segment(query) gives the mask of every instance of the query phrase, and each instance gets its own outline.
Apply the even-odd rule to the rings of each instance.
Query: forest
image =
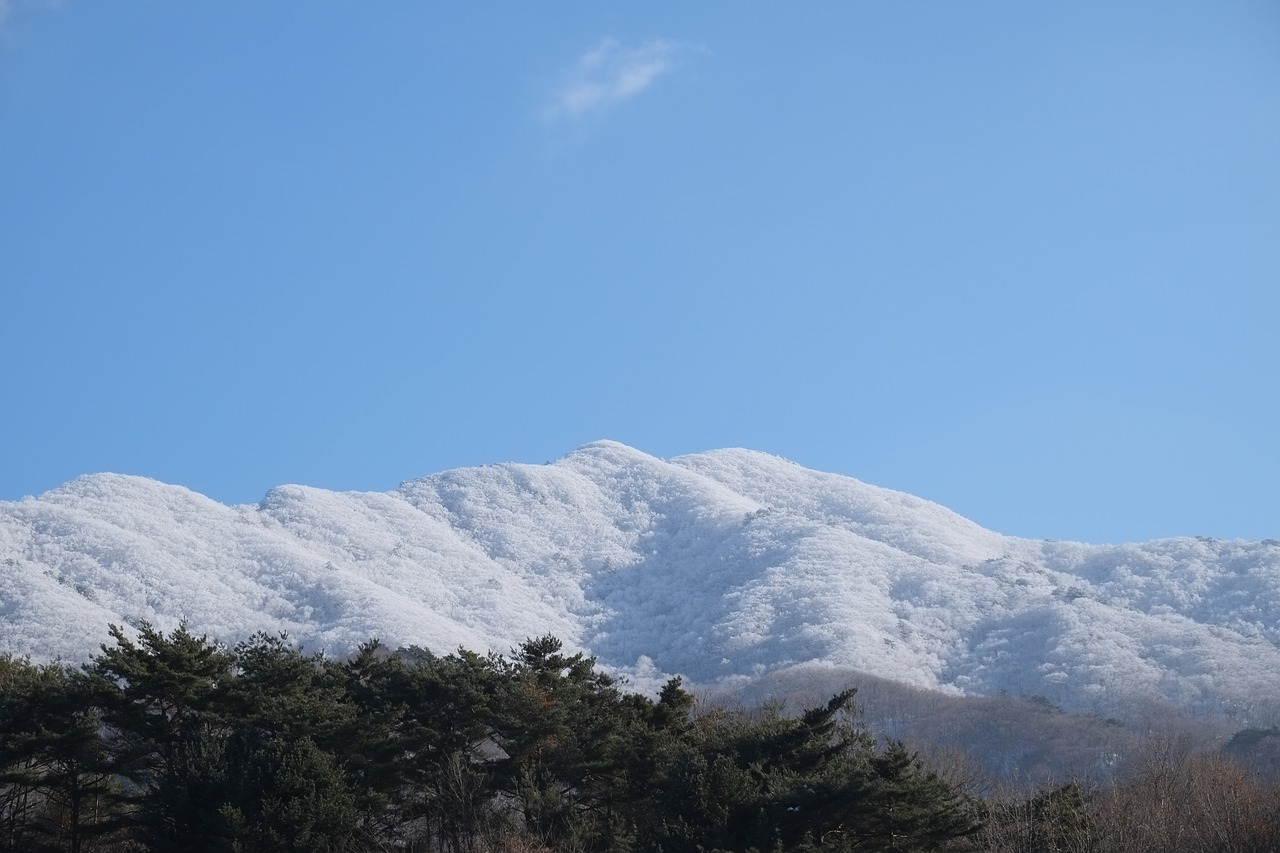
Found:
[[[694,853],[700,851],[988,851],[992,853],[1099,853],[1280,850],[1280,787],[1218,753],[1154,734],[1126,773],[1103,783],[1064,778],[1030,791],[996,787],[957,766],[923,758],[899,742],[876,737],[859,715],[852,685],[812,708],[793,714],[777,703],[748,709],[699,703],[677,677],[652,698],[629,689],[550,635],[529,640],[506,655],[385,648],[372,639],[346,660],[305,653],[283,635],[259,634],[231,648],[182,626],[166,634],[143,623],[134,633],[113,626],[100,654],[80,668],[0,656],[0,851],[236,851],[438,851],[442,853]]]

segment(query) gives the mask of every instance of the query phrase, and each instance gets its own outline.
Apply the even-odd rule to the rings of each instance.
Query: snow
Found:
[[[989,531],[934,503],[748,450],[722,450],[662,460],[615,442],[593,442],[548,465],[504,464],[443,472],[404,483],[389,493],[337,493],[298,485],[273,488],[258,505],[228,507],[179,486],[110,473],[81,477],[40,497],[0,504],[0,650],[44,660],[85,661],[107,637],[107,623],[173,628],[181,621],[230,643],[258,630],[285,631],[307,647],[341,656],[372,636],[395,645],[507,651],[528,637],[551,633],[645,686],[678,672],[700,682],[752,678],[792,666],[848,667],[925,688],[984,694],[1005,691],[1046,697],[1064,707],[1103,712],[1132,702],[1171,702],[1193,710],[1242,712],[1280,699],[1280,543],[1185,538],[1111,546],[1015,539]]]

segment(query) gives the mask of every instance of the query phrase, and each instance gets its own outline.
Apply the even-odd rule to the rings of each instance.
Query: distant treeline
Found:
[[[1131,780],[1098,790],[1075,782],[1016,799],[971,795],[954,775],[944,778],[897,742],[877,743],[852,711],[852,689],[798,716],[763,710],[700,709],[676,678],[655,699],[627,691],[581,654],[567,655],[553,636],[530,640],[507,656],[386,649],[371,641],[346,661],[305,654],[281,636],[259,635],[230,649],[181,627],[168,635],[143,624],[134,638],[112,626],[112,643],[80,670],[0,656],[0,851],[440,851],[444,853],[799,851],[1243,851],[1280,850],[1280,794],[1225,762],[1161,747]]]

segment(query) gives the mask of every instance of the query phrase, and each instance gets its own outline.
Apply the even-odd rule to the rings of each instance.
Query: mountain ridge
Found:
[[[256,504],[226,506],[186,488],[128,475],[83,475],[38,497],[0,504],[0,650],[45,659],[84,660],[105,640],[107,622],[173,627],[179,621],[231,643],[255,631],[285,631],[306,646],[341,655],[374,635],[393,645],[506,651],[528,637],[551,632],[643,686],[676,672],[705,683],[754,677],[798,665],[851,668],[919,687],[960,693],[1041,695],[1064,707],[1110,713],[1140,700],[1247,717],[1280,705],[1280,543],[1176,538],[1109,546],[1021,539],[994,533],[938,504],[751,450],[728,449],[661,459],[615,442],[601,440],[544,465],[510,463],[450,470],[405,481],[389,492],[333,492],[297,484],[274,487]]]

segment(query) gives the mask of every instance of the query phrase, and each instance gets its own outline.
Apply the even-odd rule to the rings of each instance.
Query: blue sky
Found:
[[[6,323],[0,339],[0,500],[40,493],[84,472],[121,471],[181,484],[228,503],[253,502],[281,482],[373,491],[453,466],[554,459],[595,438],[613,438],[660,457],[741,445],[935,500],[1003,534],[1107,542],[1180,535],[1280,538],[1280,154],[1280,6],[1269,0],[1034,3],[1019,2],[595,4],[425,4],[282,0],[272,3],[0,0],[0,282]]]

